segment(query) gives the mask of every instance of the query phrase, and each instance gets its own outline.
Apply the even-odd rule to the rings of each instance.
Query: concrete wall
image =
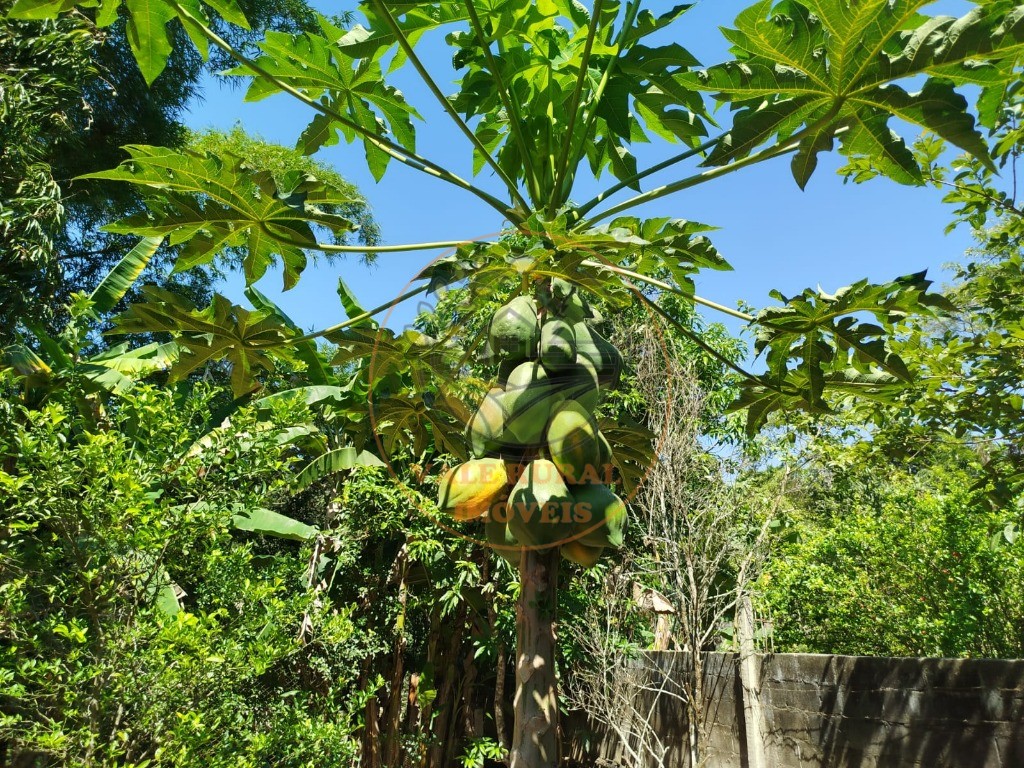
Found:
[[[782,654],[757,657],[763,714],[762,735],[766,748],[767,766],[777,768],[1024,768],[1024,660],[924,659]],[[728,654],[708,654],[705,678],[710,746],[706,768],[747,768],[742,701],[735,656]],[[571,717],[564,722],[572,756],[582,765],[628,765],[632,768],[645,768],[625,759],[613,736],[581,718]],[[664,768],[689,768],[685,711],[677,698],[662,696],[656,707],[657,728],[670,745]],[[651,653],[650,661],[674,683],[687,661],[685,654]]]

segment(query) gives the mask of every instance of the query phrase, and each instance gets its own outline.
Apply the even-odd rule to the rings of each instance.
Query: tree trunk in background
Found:
[[[459,660],[464,630],[467,618],[467,603],[461,602],[447,646],[442,648],[434,670],[437,695],[431,708],[436,710],[436,715],[427,719],[427,732],[432,733],[436,740],[428,752],[427,768],[446,768],[451,764],[448,751],[454,747],[449,736],[449,723],[457,717],[458,702],[456,695],[459,689],[457,685],[460,667]],[[452,625],[442,625],[442,632]]]
[[[505,723],[505,684],[507,668],[507,656],[505,644],[500,641],[497,629],[497,614],[494,604],[494,589],[488,589],[483,591],[487,606],[488,624],[491,636],[497,639],[497,653],[496,676],[493,697],[493,715],[498,744],[505,750],[509,750],[509,745]],[[486,584],[491,585],[490,558],[484,558],[484,580]]]
[[[387,701],[384,738],[384,765],[388,768],[399,768],[401,760],[401,722],[403,711],[403,685],[405,677],[404,661],[407,639],[404,630],[405,626],[408,589],[406,580],[407,574],[407,548],[404,546],[400,554],[401,564],[401,573],[399,585],[399,616],[396,628],[396,638],[393,653],[392,670]]]
[[[514,729],[510,754],[510,768],[557,768],[559,760],[558,708],[555,668],[555,623],[557,608],[557,586],[559,562],[558,547],[542,551],[523,549],[519,566],[521,588],[517,606],[517,629],[516,692],[514,702]]]

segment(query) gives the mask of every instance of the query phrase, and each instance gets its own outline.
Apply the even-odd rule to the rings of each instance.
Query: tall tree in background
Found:
[[[124,66],[139,43],[128,15],[117,16],[110,26],[97,27],[95,11],[87,8],[54,21],[18,21],[6,18],[13,0],[0,1],[0,237],[0,344],[10,341],[19,319],[28,316],[53,330],[67,320],[62,311],[72,292],[90,289],[136,243],[133,239],[100,230],[107,222],[144,209],[142,198],[134,188],[100,181],[75,181],[78,176],[114,166],[123,159],[125,144],[148,144],[184,148],[191,140],[181,118],[188,105],[202,101],[202,78],[226,68],[230,58],[217,48],[206,62],[190,45],[175,45],[160,76],[150,84],[136,67]],[[303,0],[272,4],[263,0],[247,0],[241,4],[252,27],[248,30],[213,19],[214,27],[242,50],[249,48],[266,29],[294,32],[314,27],[316,15]],[[209,300],[213,274],[199,271],[178,278],[178,288],[199,301]],[[175,260],[174,250],[164,246],[147,274],[153,279],[167,271]],[[369,244],[376,242],[375,228],[366,225],[359,239]],[[185,35],[179,28],[172,36]]]
[[[59,281],[55,239],[59,237],[65,214],[61,189],[49,162],[52,158],[49,148],[65,137],[74,135],[74,114],[81,110],[81,92],[96,72],[92,57],[95,40],[77,19],[68,16],[57,21],[25,22],[0,19],[0,329],[0,345],[10,339],[9,332],[28,311],[43,312]],[[7,11],[11,3],[4,2],[0,9]]]

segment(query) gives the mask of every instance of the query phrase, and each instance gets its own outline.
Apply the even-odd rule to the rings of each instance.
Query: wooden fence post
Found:
[[[752,603],[749,595],[744,592],[739,597],[736,608],[736,633],[739,649],[739,674],[742,691],[745,740],[746,744],[745,764],[746,768],[768,768],[766,753],[764,716],[760,696],[760,666],[755,652]]]

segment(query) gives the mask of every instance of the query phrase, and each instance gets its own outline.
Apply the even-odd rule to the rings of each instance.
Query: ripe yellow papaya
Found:
[[[623,366],[623,360],[619,350],[586,322],[578,322],[573,327],[576,337],[578,357],[587,360],[596,370],[601,384],[611,387],[617,386]]]
[[[570,484],[584,482],[586,477],[595,473],[600,460],[599,430],[593,416],[576,401],[568,400],[559,405],[552,415],[547,431],[547,445],[551,460]]]
[[[572,508],[574,501],[556,466],[551,461],[536,459],[528,465],[511,492],[507,506],[509,531],[521,544],[541,548],[556,546],[570,534],[573,525]]]
[[[535,357],[540,337],[540,328],[536,304],[532,298],[525,296],[518,296],[497,310],[492,317],[489,326],[489,347],[493,355],[502,361],[507,360],[521,361]]]
[[[546,321],[541,328],[540,351],[540,360],[545,370],[550,374],[554,375],[574,365],[576,360],[576,348],[575,335],[572,325],[558,318]]]
[[[602,484],[573,485],[571,490],[576,506],[576,521],[573,533],[583,533],[577,540],[588,546],[595,547],[611,546],[618,549],[623,544],[627,519],[626,505],[610,488]]]
[[[573,540],[567,542],[561,546],[560,553],[564,559],[582,566],[589,569],[598,563],[605,547],[594,547],[583,544],[577,540]]]
[[[508,479],[505,464],[501,459],[474,459],[466,462],[449,470],[440,480],[438,494],[438,505],[441,510],[450,513],[458,521],[475,520],[487,513],[506,493]]]
[[[481,403],[478,409],[467,426],[467,433],[473,458],[482,459],[500,449],[503,440],[505,421],[505,416],[503,400],[505,392],[496,388],[490,390]]]

